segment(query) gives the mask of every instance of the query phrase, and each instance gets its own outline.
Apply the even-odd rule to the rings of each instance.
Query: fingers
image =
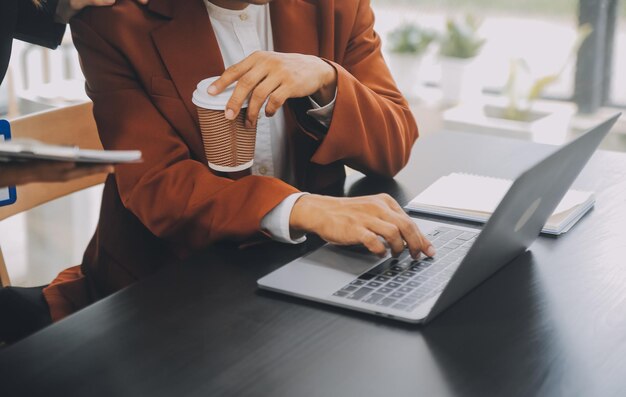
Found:
[[[113,166],[105,164],[103,165],[80,165],[70,162],[39,162],[31,164],[26,163],[21,170],[23,177],[23,183],[40,182],[65,182],[81,177],[103,173],[109,173],[114,172]]]
[[[115,4],[116,0],[82,0],[84,1],[77,2],[75,7],[74,5],[73,8],[77,11],[79,11],[88,6],[110,6],[114,4]]]
[[[383,194],[378,196],[388,207],[393,212],[389,213],[384,210],[381,215],[385,220],[397,226],[403,238],[406,242],[407,246],[412,257],[417,258],[421,252],[430,257],[434,256],[436,252],[431,242],[424,236],[415,223],[404,211],[400,205],[390,195]]]
[[[436,255],[436,251],[430,240],[427,239],[413,220],[408,216],[400,205],[389,195],[385,195],[385,199],[390,206],[398,215],[398,221],[401,226],[401,229],[407,243],[407,245],[413,257],[417,257],[421,251],[428,256],[432,257]]]
[[[385,256],[387,252],[387,248],[380,239],[377,234],[367,229],[362,229],[360,241],[369,251],[381,257]]]
[[[285,86],[281,86],[270,95],[267,102],[266,106],[265,111],[267,117],[273,117],[276,113],[285,103],[290,96],[289,91]]]
[[[281,85],[279,79],[269,77],[264,80],[255,88],[250,97],[249,105],[248,105],[246,126],[249,128],[255,127],[262,107],[272,92]]]
[[[111,173],[114,171],[112,166],[106,165],[101,165],[93,166],[79,166],[71,169],[64,172],[58,176],[57,181],[64,182],[85,177],[98,174],[105,173]]]
[[[394,224],[373,217],[367,225],[368,229],[372,232],[382,237],[387,243],[393,256],[397,256],[405,249],[404,240],[399,227]]]
[[[252,68],[254,64],[253,60],[254,60],[256,52],[240,62],[229,67],[225,71],[208,89],[208,93],[211,95],[217,95],[224,91],[228,87],[238,80]]]
[[[79,11],[83,8],[90,6],[110,6],[115,4],[117,0],[77,0],[72,7],[77,11]],[[149,0],[136,0],[137,3],[144,5],[148,4]]]
[[[77,178],[104,173],[110,173],[114,172],[113,166],[107,164],[85,165],[78,165],[72,162],[33,161],[23,163],[4,166],[0,169],[0,186],[23,185],[31,183],[42,182],[52,183],[57,182],[66,182]]]
[[[388,196],[376,196],[353,198],[334,198],[316,195],[305,195],[300,198],[293,207],[289,221],[290,229],[315,233],[328,242],[333,244],[342,245],[362,244],[374,254],[384,256],[387,251],[386,243],[394,256],[399,255],[405,248],[405,241],[413,258],[418,258],[421,251],[430,256],[435,255],[433,246],[423,235],[413,220],[404,213],[399,205]]]
[[[264,80],[267,75],[266,71],[260,68],[256,68],[251,70],[238,80],[234,91],[226,106],[226,110],[225,117],[230,120],[234,120],[240,112],[243,105],[251,94],[259,84],[260,82]]]

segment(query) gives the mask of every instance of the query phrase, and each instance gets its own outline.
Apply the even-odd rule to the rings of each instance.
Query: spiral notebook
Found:
[[[411,201],[405,208],[410,211],[456,219],[482,223],[487,221],[513,183],[509,180],[462,173],[452,173],[439,179]],[[543,228],[542,233],[554,235],[559,235],[566,232],[594,206],[595,198],[592,192],[569,190]]]

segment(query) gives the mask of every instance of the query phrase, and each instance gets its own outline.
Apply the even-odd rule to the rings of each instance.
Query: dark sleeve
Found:
[[[36,7],[31,0],[18,0],[18,17],[15,29],[14,38],[20,40],[54,49],[61,43],[65,30],[65,25],[53,22],[58,0],[47,0],[41,8]]]

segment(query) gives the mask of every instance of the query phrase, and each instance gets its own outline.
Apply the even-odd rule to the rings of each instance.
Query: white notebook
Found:
[[[494,211],[512,184],[510,180],[460,173],[452,173],[439,179],[411,201],[406,207],[407,210],[457,219],[485,223]],[[593,207],[595,200],[593,193],[570,189],[546,223],[542,231],[547,234],[558,235],[566,232],[588,211]]]

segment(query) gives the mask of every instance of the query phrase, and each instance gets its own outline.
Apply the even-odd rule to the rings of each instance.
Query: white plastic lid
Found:
[[[220,77],[218,76],[203,80],[197,85],[197,89],[193,92],[192,102],[197,106],[205,109],[218,110],[224,111],[234,91],[236,83],[234,83],[228,87],[221,93],[215,96],[208,94],[208,87]],[[248,101],[247,98],[242,107],[248,107]]]

